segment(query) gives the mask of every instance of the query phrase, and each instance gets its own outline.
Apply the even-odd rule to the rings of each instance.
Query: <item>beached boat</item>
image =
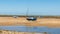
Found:
[[[51,17],[51,16],[44,16],[45,17],[33,16],[33,17],[29,16],[28,17],[27,16],[19,16],[17,18],[12,16],[0,16],[0,26],[14,26],[15,25],[15,26],[46,26],[46,27],[60,27],[60,17],[58,16],[56,17],[56,16],[54,17],[53,16]],[[28,17],[30,17],[28,18]],[[36,17],[36,18],[35,18]]]
[[[6,33],[7,34],[12,34],[10,33],[15,34],[13,33],[18,34],[48,34],[45,32],[46,33],[42,32],[44,33],[39,33],[41,32],[37,30],[39,29],[40,31],[39,27],[43,27],[56,28],[56,27],[59,28],[60,26],[60,17],[58,16],[41,16],[43,17],[37,16],[15,16],[11,15],[13,16],[9,15],[11,16],[7,15],[4,15],[0,16],[0,27],[3,26],[9,27],[10,26],[21,26],[22,28],[22,26],[26,29],[25,30],[24,32],[23,29],[18,32],[15,28],[15,32],[14,30],[12,31],[11,31],[8,29],[7,28],[5,29],[0,28],[0,29],[4,31],[2,31],[4,34]],[[24,27],[24,26],[25,26],[26,27]],[[13,29],[13,28],[12,27],[12,29]],[[9,31],[6,31],[7,30]],[[32,30],[33,30],[33,31],[32,32]],[[1,30],[0,32],[1,33]],[[20,31],[21,31],[21,32],[20,33]]]

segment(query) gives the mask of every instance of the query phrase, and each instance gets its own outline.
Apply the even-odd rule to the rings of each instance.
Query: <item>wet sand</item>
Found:
[[[36,21],[30,21],[26,20],[26,17],[20,17],[16,18],[12,17],[0,17],[0,26],[40,26],[53,27],[60,27],[60,17],[59,19],[57,18],[40,18],[38,17]]]
[[[29,32],[22,32],[12,31],[4,30],[0,30],[0,34],[48,34],[46,32],[42,33],[41,31],[41,33]]]

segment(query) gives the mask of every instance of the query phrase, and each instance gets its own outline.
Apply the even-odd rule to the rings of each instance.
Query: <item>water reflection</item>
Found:
[[[60,34],[60,28],[53,28],[43,27],[37,26],[39,27],[32,27],[20,26],[0,26],[0,29],[3,30],[9,30],[22,32],[49,32],[53,34],[58,34],[56,33]]]

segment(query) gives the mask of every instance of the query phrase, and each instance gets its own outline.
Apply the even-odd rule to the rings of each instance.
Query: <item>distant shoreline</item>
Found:
[[[46,18],[60,18],[60,16],[47,16],[49,15],[45,16],[33,15],[25,16],[27,15],[0,15],[0,17],[15,17],[13,16],[22,17],[32,17],[30,16],[35,17]]]

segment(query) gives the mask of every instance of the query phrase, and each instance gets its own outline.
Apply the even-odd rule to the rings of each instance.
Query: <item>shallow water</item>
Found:
[[[32,27],[22,26],[0,26],[0,29],[3,30],[9,30],[22,32],[47,32],[53,34],[60,34],[60,28],[51,28],[40,26],[36,27]]]

